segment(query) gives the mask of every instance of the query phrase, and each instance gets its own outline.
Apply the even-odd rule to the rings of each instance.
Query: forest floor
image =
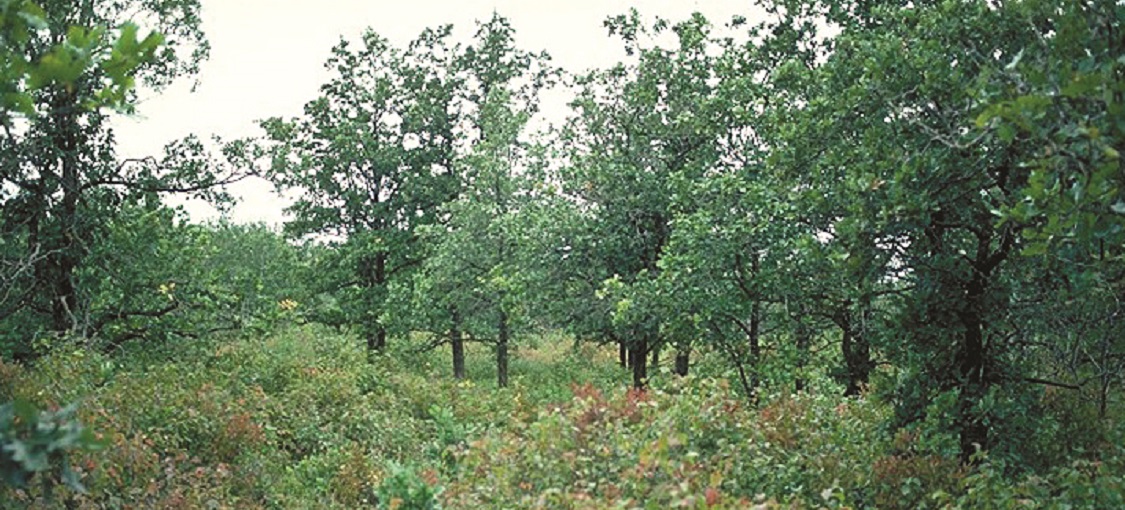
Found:
[[[61,345],[31,367],[0,363],[0,395],[26,399],[48,407],[80,400],[82,421],[102,437],[106,447],[71,459],[89,494],[66,493],[47,503],[36,490],[0,493],[0,507],[131,508],[658,508],[1120,508],[1125,493],[1122,445],[1091,445],[1102,452],[1040,475],[1018,474],[988,461],[972,471],[957,464],[955,443],[944,455],[940,445],[951,438],[885,430],[890,408],[869,398],[847,399],[827,390],[798,395],[768,395],[756,406],[749,406],[726,378],[723,360],[702,353],[687,378],[674,377],[665,366],[655,369],[651,389],[642,392],[629,389],[629,373],[616,364],[616,351],[548,335],[520,345],[512,357],[510,387],[497,389],[490,348],[476,344],[467,349],[467,380],[452,379],[448,349],[418,353],[398,344],[369,363],[357,338],[314,327],[295,327],[266,338],[226,339],[157,348],[132,348],[111,357]]]

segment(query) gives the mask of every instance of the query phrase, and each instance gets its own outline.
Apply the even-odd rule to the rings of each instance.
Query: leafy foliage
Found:
[[[295,218],[285,228],[295,237],[312,237],[338,244],[330,278],[323,278],[319,286],[342,304],[345,322],[362,327],[372,351],[385,347],[387,328],[383,315],[389,290],[396,282],[409,281],[410,270],[420,262],[416,228],[434,223],[438,207],[455,192],[456,179],[448,167],[457,116],[451,110],[455,79],[439,55],[448,49],[448,31],[426,31],[404,52],[369,30],[363,34],[362,47],[354,50],[346,40],[336,46],[326,66],[335,72],[334,79],[322,87],[323,97],[306,104],[305,117],[288,121],[273,118],[262,123],[272,143],[272,177],[278,188],[300,190],[302,195],[290,209]]]
[[[566,126],[535,131],[541,93],[561,81],[546,54],[520,50],[512,23],[496,13],[460,44],[451,26],[429,29],[401,49],[371,31],[333,47],[329,80],[298,118],[264,120],[265,139],[209,143],[194,135],[168,145],[163,158],[118,159],[107,110],[130,110],[136,83],[158,88],[194,72],[207,51],[196,0],[111,0],[81,4],[0,0],[0,353],[19,362],[0,364],[0,395],[16,403],[0,409],[4,473],[17,487],[2,494],[16,504],[75,507],[143,507],[644,508],[1022,508],[1121,507],[1123,468],[1120,391],[1125,365],[1122,323],[1122,47],[1120,2],[779,0],[759,3],[765,18],[716,25],[698,13],[680,21],[644,18],[634,10],[604,24],[627,52],[623,63],[562,80],[574,94]],[[192,223],[160,201],[170,192],[225,202],[224,186],[266,165],[277,188],[298,192],[284,238],[266,227]],[[86,395],[80,420],[100,431],[110,449],[70,453],[90,443],[72,408],[39,414]],[[59,479],[90,491],[53,501],[49,489]]]
[[[99,3],[45,2],[39,7],[23,1],[3,3],[5,104],[0,122],[4,127],[0,147],[5,163],[0,173],[0,225],[5,239],[0,256],[4,266],[0,320],[4,325],[3,350],[10,355],[28,357],[34,354],[32,339],[90,333],[91,319],[98,330],[110,326],[129,329],[131,316],[156,313],[153,308],[137,309],[126,303],[111,303],[119,310],[98,317],[88,280],[80,283],[80,273],[94,271],[89,258],[94,252],[114,249],[97,243],[114,235],[107,228],[116,212],[129,207],[157,207],[160,193],[180,193],[218,200],[228,198],[219,188],[252,172],[255,150],[244,141],[226,143],[216,139],[217,152],[193,135],[167,145],[164,156],[120,161],[114,153],[114,138],[107,124],[109,106],[129,111],[134,98],[132,90],[137,81],[158,88],[178,77],[193,74],[209,48],[199,28],[199,2],[179,0],[143,1],[124,0]],[[152,32],[145,36],[135,21],[144,18]],[[16,128],[8,108],[11,104],[22,117]]]
[[[418,476],[413,470],[391,463],[387,476],[380,486],[376,494],[379,502],[379,508],[384,509],[421,510],[440,510],[441,506],[438,497],[440,492]]]
[[[916,432],[885,433],[884,424],[894,409],[871,398],[841,401],[833,391],[799,395],[763,394],[759,406],[749,406],[715,370],[725,371],[724,353],[700,351],[698,374],[683,378],[656,378],[647,391],[628,389],[631,373],[614,366],[611,350],[544,340],[538,347],[524,346],[508,389],[494,388],[495,366],[485,345],[471,345],[467,352],[468,378],[459,382],[440,376],[449,360],[446,352],[410,353],[392,346],[371,365],[356,338],[315,327],[289,329],[273,337],[208,341],[203,349],[177,348],[183,355],[155,358],[138,349],[112,358],[63,349],[41,358],[35,367],[2,366],[0,386],[43,402],[87,394],[79,416],[103,437],[108,448],[70,454],[74,475],[89,493],[70,494],[56,505],[201,506],[212,500],[233,506],[451,508],[490,506],[521,508],[598,508],[645,505],[703,508],[862,507],[897,508],[1054,507],[1111,507],[1119,501],[1124,453],[1114,432],[1084,455],[1033,476],[1010,476],[1001,459],[987,459],[978,468],[963,467],[953,451],[935,453],[928,438]],[[10,493],[17,505],[37,501],[39,488],[31,487]]]
[[[59,480],[71,489],[80,492],[86,492],[69,461],[70,454],[80,450],[97,448],[100,444],[89,430],[76,421],[77,405],[73,404],[55,411],[40,411],[27,401],[17,400],[0,406],[0,476],[9,487],[24,488],[37,475],[41,476],[48,491]]]

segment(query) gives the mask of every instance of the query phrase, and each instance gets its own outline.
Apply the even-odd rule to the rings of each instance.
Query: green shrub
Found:
[[[432,479],[428,480],[418,473],[416,469],[390,462],[387,467],[385,475],[377,490],[376,494],[379,510],[438,510],[442,508],[439,498],[441,490]]]
[[[885,430],[892,408],[874,398],[842,399],[826,380],[814,383],[810,392],[792,396],[781,387],[765,387],[760,404],[750,406],[707,351],[698,353],[692,376],[677,377],[659,368],[648,391],[628,390],[629,374],[616,365],[612,349],[553,340],[525,346],[513,360],[510,387],[494,388],[491,352],[483,345],[469,346],[470,379],[455,382],[448,374],[449,352],[386,353],[368,361],[361,341],[316,327],[301,327],[265,339],[213,338],[164,354],[138,348],[114,357],[85,353],[71,345],[45,354],[34,366],[0,365],[0,390],[46,405],[84,393],[80,421],[99,433],[108,448],[71,455],[72,477],[88,488],[88,494],[67,494],[72,507],[109,508],[354,508],[378,505],[384,508],[711,508],[1120,508],[1125,460],[1121,430],[1088,414],[1090,407],[1066,394],[1046,394],[1025,407],[1060,409],[1050,427],[1030,437],[1025,449],[1042,451],[1042,470],[1013,469],[1009,453],[990,454],[980,467],[969,471],[958,464],[955,438],[940,432],[948,416],[939,398],[925,419],[897,432]],[[25,490],[18,501],[27,504],[40,495]]]
[[[26,401],[19,400],[0,405],[0,482],[10,488],[26,488],[36,476],[42,481],[43,497],[51,500],[54,487],[61,483],[73,490],[82,493],[87,492],[71,462],[71,454],[76,451],[95,449],[101,446],[92,433],[77,420],[77,403],[52,411],[41,411]],[[4,488],[0,485],[0,494],[5,493]]]

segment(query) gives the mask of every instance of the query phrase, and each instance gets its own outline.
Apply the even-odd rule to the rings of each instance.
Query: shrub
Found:
[[[94,449],[101,446],[92,433],[77,420],[77,404],[72,404],[61,409],[42,411],[26,401],[18,400],[0,405],[0,480],[4,485],[15,488],[26,488],[31,480],[38,476],[42,480],[43,496],[50,502],[55,485],[62,483],[73,490],[82,493],[86,490],[71,463],[71,454],[77,451]],[[4,489],[0,487],[0,495]]]
[[[439,498],[441,491],[432,476],[428,478],[420,475],[416,469],[390,462],[387,467],[385,475],[377,490],[376,494],[379,510],[438,510],[442,508]]]

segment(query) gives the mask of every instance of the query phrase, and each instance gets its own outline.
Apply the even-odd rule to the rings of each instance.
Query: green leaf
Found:
[[[85,486],[81,482],[79,475],[68,462],[63,464],[61,480],[72,490],[81,494],[87,494],[88,492]]]
[[[1039,256],[1047,253],[1049,247],[1047,243],[1043,242],[1034,242],[1027,245],[1021,252],[1022,255],[1029,257]]]
[[[997,134],[1000,139],[1005,142],[1011,142],[1015,138],[1016,132],[1015,128],[1011,125],[1007,123],[1003,123],[998,126],[997,130]]]
[[[48,453],[46,449],[40,449],[35,447],[22,440],[16,440],[4,445],[3,449],[9,453],[12,459],[20,464],[24,470],[31,472],[39,472],[48,470],[50,466],[48,459]]]

